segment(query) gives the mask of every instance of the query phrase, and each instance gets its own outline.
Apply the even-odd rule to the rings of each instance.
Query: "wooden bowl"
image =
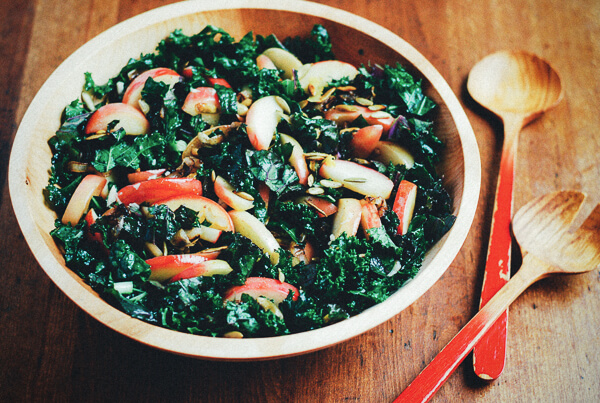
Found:
[[[216,360],[247,360],[272,359],[301,354],[321,349],[354,337],[392,318],[426,292],[451,264],[464,242],[475,214],[480,188],[480,160],[474,133],[460,104],[447,83],[426,58],[398,36],[376,24],[347,12],[310,2],[254,0],[233,0],[226,3],[203,1],[177,3],[150,11],[118,24],[85,44],[61,64],[41,88],[25,114],[15,139],[10,158],[9,187],[14,210],[26,240],[40,265],[56,285],[81,308],[105,325],[126,336],[153,347],[183,355]],[[439,171],[444,173],[444,182],[453,199],[453,209],[457,219],[452,229],[428,252],[422,269],[417,276],[387,300],[354,317],[321,329],[290,335],[258,339],[229,339],[192,335],[166,329],[134,319],[105,302],[75,274],[66,267],[61,253],[49,233],[54,227],[55,213],[45,205],[42,190],[47,185],[52,154],[46,142],[57,130],[62,109],[82,92],[85,72],[90,71],[96,82],[102,83],[116,74],[129,58],[153,51],[157,43],[175,29],[180,28],[187,34],[199,32],[207,23],[223,28],[238,40],[249,31],[263,35],[274,33],[280,38],[307,34],[315,23],[323,24],[331,35],[337,57],[356,65],[368,62],[394,64],[398,62],[422,80],[426,93],[439,104],[435,132],[447,145]]]

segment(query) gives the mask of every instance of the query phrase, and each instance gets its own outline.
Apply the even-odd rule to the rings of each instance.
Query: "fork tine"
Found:
[[[593,235],[600,239],[600,205],[599,203],[585,220],[580,227],[576,232],[583,231],[589,232]]]
[[[600,267],[600,204],[598,204],[577,230],[573,233],[574,239],[572,243],[573,244],[577,243],[586,246],[580,249],[580,259],[587,262],[586,265],[588,269],[592,269],[596,267]]]

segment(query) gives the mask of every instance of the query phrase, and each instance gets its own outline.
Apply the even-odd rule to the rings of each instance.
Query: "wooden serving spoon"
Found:
[[[553,274],[562,273],[574,274],[590,271],[600,267],[600,203],[577,230],[572,231],[568,230],[581,207],[585,197],[583,193],[574,191],[559,191],[537,198],[527,204],[516,213],[513,222],[513,231],[521,247],[523,262],[521,268],[510,280],[467,324],[401,394],[394,402],[427,402],[447,379],[506,308],[528,287],[536,281]]]
[[[510,278],[511,247],[510,222],[512,214],[514,171],[519,134],[521,129],[544,112],[558,104],[563,95],[560,78],[548,63],[536,56],[522,51],[516,52],[503,51],[489,55],[476,64],[470,72],[467,83],[467,88],[473,99],[500,117],[504,125],[504,139],[496,190],[485,271],[480,303],[480,307],[485,305],[489,300]],[[497,378],[504,369],[507,325],[507,312],[505,312],[487,334],[475,347],[473,354],[473,362],[475,373],[480,377],[488,380]]]

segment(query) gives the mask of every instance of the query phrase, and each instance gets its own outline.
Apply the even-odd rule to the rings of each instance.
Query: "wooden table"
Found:
[[[59,63],[89,39],[118,22],[171,1],[77,0],[6,0],[0,8],[2,31],[0,38],[0,234],[1,267],[0,296],[0,401],[170,401],[277,402],[392,401],[477,311],[502,137],[502,126],[496,118],[475,104],[464,91],[469,69],[484,55],[502,49],[525,49],[548,59],[560,72],[567,95],[561,105],[523,130],[518,155],[515,201],[516,209],[533,197],[562,188],[586,191],[594,202],[600,202],[600,79],[600,3],[596,0],[483,1],[327,0],[320,2],[359,14],[397,33],[424,54],[444,76],[463,103],[476,134],[481,154],[483,179],[478,212],[465,245],[446,273],[425,295],[398,316],[363,335],[329,349],[303,356],[268,362],[246,363],[209,362],[180,357],[145,347],[104,327],[79,309],[58,290],[36,263],[20,232],[9,201],[6,174],[11,143],[19,123],[35,93]],[[485,383],[474,376],[469,357],[435,396],[433,401],[554,402],[600,402],[600,273],[596,270],[583,275],[545,280],[533,286],[513,304],[509,317],[507,368],[498,380]]]

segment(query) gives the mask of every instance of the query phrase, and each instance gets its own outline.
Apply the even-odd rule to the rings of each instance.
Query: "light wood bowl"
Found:
[[[26,240],[40,265],[56,285],[81,308],[105,325],[126,336],[153,347],[183,355],[207,359],[234,361],[272,359],[301,354],[325,348],[365,332],[395,316],[427,291],[451,264],[464,242],[475,214],[480,188],[480,166],[479,153],[474,134],[461,105],[446,82],[429,61],[409,44],[391,32],[361,17],[330,7],[302,1],[234,0],[221,4],[215,1],[182,2],[159,8],[122,22],[88,42],[62,63],[41,88],[25,114],[16,136],[11,154],[9,170],[9,188],[14,210]],[[439,170],[443,173],[445,186],[452,196],[454,212],[457,219],[452,229],[428,252],[422,269],[418,275],[387,300],[350,319],[321,329],[290,335],[258,339],[226,339],[186,334],[155,326],[130,317],[105,302],[75,274],[65,266],[63,257],[49,233],[54,227],[55,213],[45,205],[42,190],[47,184],[52,155],[46,141],[57,131],[63,107],[80,95],[84,82],[84,72],[91,71],[96,82],[102,83],[116,74],[129,58],[153,51],[157,43],[175,29],[180,28],[187,34],[199,32],[207,23],[223,28],[238,39],[250,31],[263,35],[274,33],[280,38],[307,34],[315,23],[323,24],[331,35],[337,57],[356,65],[368,62],[394,64],[398,62],[422,80],[426,93],[439,104],[435,132],[447,145]]]

